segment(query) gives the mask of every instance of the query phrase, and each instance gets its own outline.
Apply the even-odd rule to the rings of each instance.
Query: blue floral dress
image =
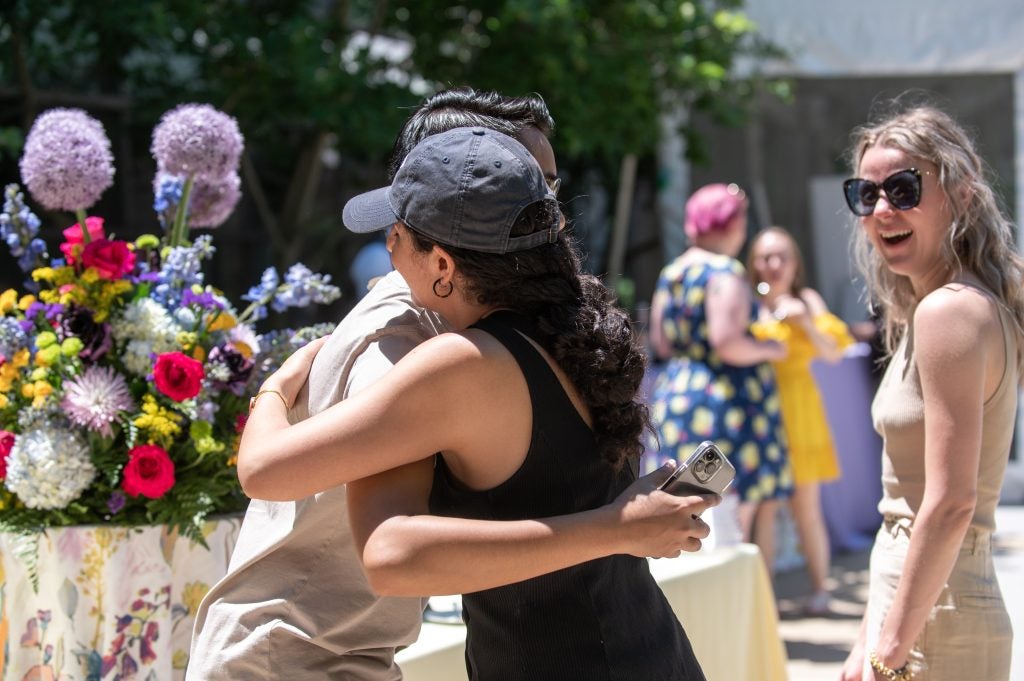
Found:
[[[678,259],[661,270],[657,291],[668,299],[662,319],[662,332],[672,345],[673,355],[655,381],[651,402],[651,412],[659,440],[650,448],[657,453],[658,465],[670,458],[681,462],[704,440],[714,441],[738,471],[732,489],[737,491],[742,501],[757,501],[790,496],[793,484],[781,420],[780,405],[773,369],[767,362],[744,368],[725,364],[708,342],[705,295],[709,281],[718,274],[731,274],[745,279],[745,271],[740,261],[721,254],[703,262],[692,262],[684,268]],[[752,309],[752,323],[757,317],[757,309]]]

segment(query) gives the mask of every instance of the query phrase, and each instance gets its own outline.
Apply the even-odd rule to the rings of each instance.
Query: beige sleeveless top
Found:
[[[883,438],[882,471],[883,497],[878,506],[880,513],[912,518],[919,512],[925,486],[925,442],[924,409],[920,380],[914,356],[912,332],[908,331],[900,342],[884,375],[872,404],[872,417],[875,429]],[[995,392],[984,404],[976,506],[971,525],[989,531],[994,530],[994,516],[1009,455],[1017,408],[1018,371],[1017,362],[1017,335],[1003,308],[998,307],[1003,332],[1005,355],[1005,369],[1000,383]],[[977,289],[990,296],[984,289]]]

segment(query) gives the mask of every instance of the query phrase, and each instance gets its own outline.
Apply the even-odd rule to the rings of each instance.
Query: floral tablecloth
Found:
[[[161,526],[134,527],[80,526],[52,529],[36,535],[0,534],[0,678],[4,681],[88,681],[123,680],[159,681],[184,678],[194,615],[200,601],[212,584],[224,574],[241,525],[241,517],[229,517],[208,522],[203,530],[208,549]]]

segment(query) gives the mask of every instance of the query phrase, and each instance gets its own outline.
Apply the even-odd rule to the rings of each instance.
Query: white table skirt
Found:
[[[241,524],[241,516],[207,522],[204,535],[209,549],[168,531],[166,525],[131,528],[104,526],[72,526],[27,536],[0,533],[0,678],[5,681],[34,680],[84,681],[90,679],[179,680],[184,676],[196,607],[211,585],[224,574]]]

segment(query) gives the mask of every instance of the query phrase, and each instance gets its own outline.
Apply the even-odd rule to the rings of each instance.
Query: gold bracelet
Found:
[[[890,681],[913,681],[907,663],[897,669],[893,669],[885,665],[879,658],[876,651],[872,650],[869,655],[869,662],[872,669],[877,672]]]
[[[270,393],[277,395],[282,402],[287,411],[289,408],[287,401],[280,391],[269,389],[267,390],[261,390],[250,398],[249,407],[249,412],[251,413],[256,404],[258,398],[265,394]]]

